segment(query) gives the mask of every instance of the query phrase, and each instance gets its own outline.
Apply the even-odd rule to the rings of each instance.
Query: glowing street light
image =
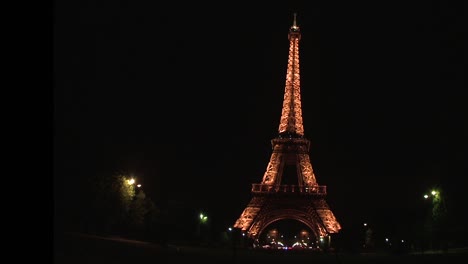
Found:
[[[431,192],[431,196],[432,196],[437,198],[439,194],[439,192],[435,190],[432,190]],[[427,199],[429,198],[429,195],[428,194],[424,194],[424,198]]]
[[[137,187],[140,188],[141,186],[141,184],[138,184]]]
[[[132,178],[128,180],[127,181],[129,185],[133,185],[135,182],[136,181]]]
[[[201,223],[205,223],[207,220],[207,216],[203,215],[203,213],[200,213],[200,221]]]
[[[199,214],[199,219],[200,219],[197,225],[197,236],[200,236],[198,237],[203,238],[203,232],[204,234],[206,230],[202,230],[205,229],[207,226],[208,228],[207,220],[208,222],[208,217],[202,213]]]

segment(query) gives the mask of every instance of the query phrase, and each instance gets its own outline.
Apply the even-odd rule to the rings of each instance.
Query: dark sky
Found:
[[[124,170],[136,176],[150,196],[165,200],[178,200],[211,212],[219,222],[234,223],[250,199],[251,183],[260,183],[271,154],[270,140],[277,136],[284,89],[289,44],[287,36],[294,12],[298,12],[298,24],[301,29],[300,56],[303,117],[306,137],[311,140],[310,158],[319,184],[328,186],[327,200],[339,221],[346,223],[362,221],[382,212],[399,217],[419,206],[423,193],[434,186],[442,187],[452,203],[462,205],[466,167],[466,36],[465,15],[462,7],[428,3],[397,5],[337,5],[267,2],[263,6],[239,1],[200,4],[156,1],[67,1],[56,3],[54,22],[54,173],[57,201],[73,187],[73,182],[93,174]]]

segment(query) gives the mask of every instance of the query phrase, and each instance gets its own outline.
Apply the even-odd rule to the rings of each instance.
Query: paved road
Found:
[[[110,263],[115,264],[176,263],[281,263],[352,263],[416,263],[435,264],[468,263],[468,250],[462,250],[445,253],[398,255],[367,254],[369,255],[329,254],[313,252],[305,253],[278,251],[262,251],[244,250],[220,249],[189,247],[177,247],[172,245],[165,247],[151,243],[114,237],[103,237],[79,234],[67,234],[63,236],[57,236],[54,242],[54,264],[78,264]]]

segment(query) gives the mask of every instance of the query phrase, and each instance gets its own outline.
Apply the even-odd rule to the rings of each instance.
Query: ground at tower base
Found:
[[[445,251],[405,252],[392,252],[386,251],[367,253],[360,252],[318,251],[272,250],[257,250],[250,248],[202,246],[184,246],[169,244],[165,246],[161,244],[115,237],[98,236],[75,233],[66,233],[62,237],[57,236],[54,241],[56,248],[54,252],[54,263],[59,264],[65,263],[69,264],[78,263],[111,263],[115,264],[134,263],[228,263],[335,263],[456,263],[465,263],[468,259],[468,248],[449,249]]]

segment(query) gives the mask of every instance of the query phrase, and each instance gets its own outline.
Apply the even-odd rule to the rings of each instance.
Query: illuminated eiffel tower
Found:
[[[301,106],[299,56],[299,42],[301,38],[300,30],[296,23],[296,14],[294,14],[294,21],[289,30],[288,36],[290,44],[283,105],[279,128],[279,136],[271,140],[272,148],[272,153],[261,183],[252,185],[251,193],[253,197],[235,223],[234,227],[239,229],[251,239],[257,239],[267,226],[279,220],[290,219],[301,222],[310,228],[314,234],[316,239],[324,240],[329,242],[330,234],[338,233],[341,227],[325,200],[327,187],[318,185],[309,156],[310,141],[304,137],[304,131]]]

